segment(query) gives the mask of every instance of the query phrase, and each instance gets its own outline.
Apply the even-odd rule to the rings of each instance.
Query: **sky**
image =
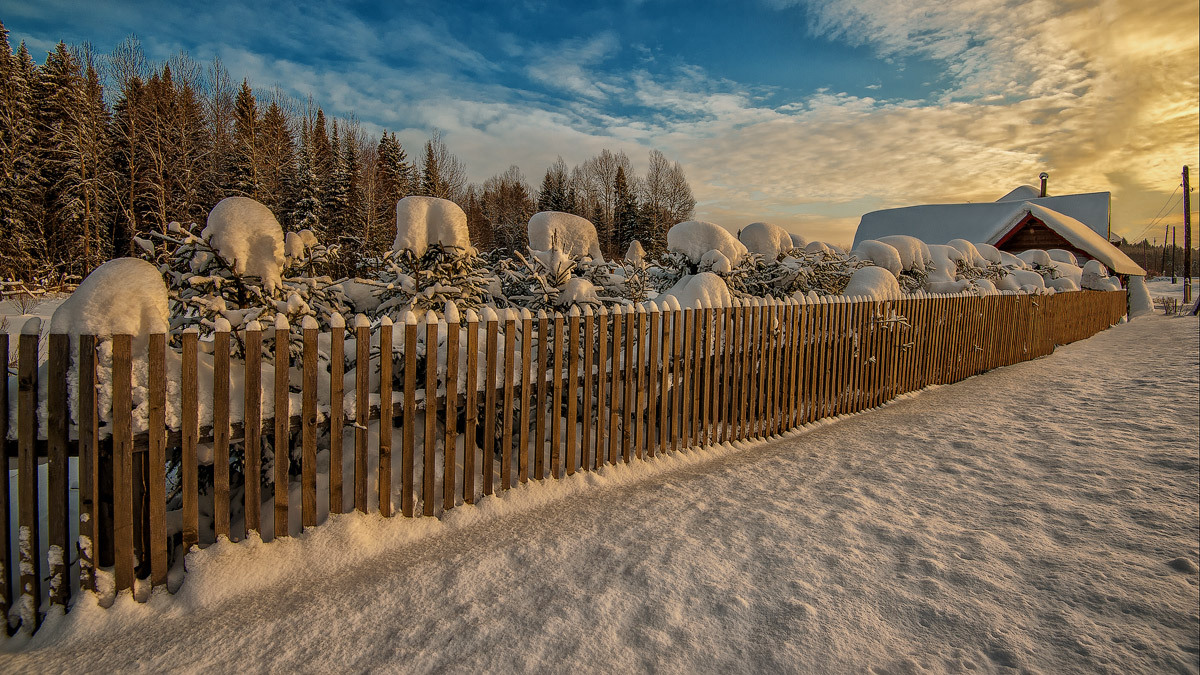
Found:
[[[848,244],[863,212],[925,203],[991,201],[1047,171],[1050,194],[1111,191],[1113,231],[1129,238],[1162,237],[1163,224],[1182,225],[1180,170],[1200,163],[1200,1],[1154,0],[960,0],[630,0],[612,3],[486,2],[141,2],[0,0],[0,14],[14,46],[23,39],[39,63],[56,42],[89,43],[102,55],[133,33],[151,60],[161,61],[182,50],[203,63],[219,56],[232,75],[265,93],[276,86],[301,99],[311,94],[329,115],[356,115],[368,132],[395,131],[412,155],[436,127],[476,183],[517,164],[534,187],[558,155],[572,166],[605,149],[626,151],[641,172],[652,148],[681,163],[697,198],[696,217],[735,230],[753,221],[769,221],[811,238]]]

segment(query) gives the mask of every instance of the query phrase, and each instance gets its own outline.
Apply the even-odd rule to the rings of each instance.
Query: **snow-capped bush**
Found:
[[[932,257],[928,245],[920,239],[907,235],[890,235],[878,238],[878,241],[892,246],[899,254],[903,271],[913,272],[911,271],[925,272],[928,264],[932,261]]]
[[[757,222],[746,226],[738,234],[738,238],[746,247],[748,252],[757,254],[768,260],[776,260],[779,256],[795,247],[791,235],[783,228],[775,224],[764,222]]]
[[[384,259],[384,268],[376,273],[376,280],[382,287],[378,294],[379,302],[375,310],[376,317],[386,315],[397,321],[406,310],[422,313],[431,310],[440,310],[450,301],[461,309],[483,306],[494,299],[496,277],[491,271],[491,265],[472,248],[444,245],[438,241],[431,241],[422,255],[416,255],[410,248],[390,252]]]
[[[84,279],[77,288],[55,311],[51,319],[51,332],[69,334],[76,338],[81,335],[109,336],[117,334],[126,334],[144,338],[151,333],[166,333],[169,327],[169,295],[162,276],[154,265],[137,258],[118,258],[102,264]]]
[[[959,250],[963,255],[962,259],[967,266],[982,268],[986,267],[988,262],[979,252],[974,244],[964,239],[953,239],[946,244]]]
[[[714,250],[720,251],[735,267],[748,254],[747,249],[733,234],[716,224],[704,221],[685,221],[672,226],[667,234],[667,250],[684,255],[693,267],[699,264],[705,253]]]
[[[1050,249],[1046,251],[1052,261],[1067,263],[1078,266],[1078,261],[1076,257],[1072,252],[1062,249]]]
[[[863,296],[878,300],[899,297],[900,289],[897,279],[897,275],[892,273],[889,269],[879,266],[867,266],[855,270],[841,294],[849,296]]]
[[[685,276],[674,286],[658,298],[659,302],[673,297],[682,308],[709,308],[730,306],[732,302],[732,295],[727,284],[719,275],[711,272],[702,272],[698,274]]]
[[[791,248],[796,249],[804,249],[808,242],[806,238],[799,234],[791,233],[790,237],[792,241]]]
[[[603,261],[595,226],[589,220],[573,214],[554,211],[545,211],[534,214],[530,219],[528,225],[529,248],[535,251],[543,251],[556,250],[575,258],[589,257],[595,260]]]
[[[994,245],[983,243],[975,243],[974,245],[978,253],[989,263],[993,265],[1003,265],[1004,261],[1000,251]]]
[[[1057,292],[1062,292],[1079,291],[1080,288],[1073,279],[1066,277],[1062,277],[1048,282],[1048,287],[1052,288]]]
[[[409,251],[418,258],[424,255],[427,249],[436,244],[446,248],[457,248],[466,253],[474,253],[470,240],[466,215],[457,204],[449,200],[423,196],[409,196],[398,201],[396,208],[396,234],[392,248],[396,252]]]
[[[640,242],[636,239],[631,241],[624,256],[624,262],[637,265],[644,263],[647,255],[646,251]]]
[[[1037,249],[1030,249],[1016,255],[1028,265],[1039,265],[1045,267],[1050,267],[1052,260],[1049,255],[1045,250]]]
[[[224,260],[229,262],[234,273],[241,277],[257,277],[265,290],[270,294],[279,287],[285,260],[285,242],[282,229],[276,218],[266,206],[250,198],[238,196],[224,198],[214,206],[208,217],[206,226],[200,235]],[[194,262],[195,271],[205,266],[202,253]]]
[[[602,304],[594,284],[582,277],[573,277],[566,282],[556,295],[554,303],[558,308],[564,308],[576,305],[585,305],[593,307],[598,307]]]
[[[874,265],[889,271],[893,276],[898,278],[903,269],[899,252],[892,246],[876,240],[864,240],[852,251],[850,255],[859,259],[870,262]]]
[[[1006,251],[998,251],[1002,265],[1009,269],[1029,269],[1029,265],[1022,259],[1013,254]]]
[[[1091,260],[1085,263],[1081,273],[1081,288],[1091,290],[1112,290],[1111,278],[1106,267],[1098,261]]]
[[[717,250],[711,250],[703,255],[699,265],[699,272],[710,271],[720,274],[728,274],[732,272],[733,266],[729,259],[721,252]]]

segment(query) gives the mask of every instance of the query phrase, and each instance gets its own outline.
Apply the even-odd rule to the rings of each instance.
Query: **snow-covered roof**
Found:
[[[1033,186],[1026,184],[1017,187],[1004,196],[997,200],[998,202],[1013,201],[1026,201],[1039,198],[1040,194],[1040,190]]]
[[[929,243],[935,244],[959,238],[972,242],[995,244],[1027,215],[1032,214],[1072,244],[1096,258],[1118,273],[1144,275],[1145,271],[1126,255],[1107,241],[1107,221],[1108,193],[1093,193],[1019,201],[926,205],[876,211],[863,215],[854,240],[856,246],[862,241],[897,234],[910,235]],[[1098,230],[1074,214],[1082,214],[1096,222],[1102,205],[1104,227]],[[1051,205],[1061,205],[1075,213],[1067,213]]]

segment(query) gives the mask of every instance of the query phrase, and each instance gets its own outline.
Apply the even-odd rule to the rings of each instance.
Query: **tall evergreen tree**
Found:
[[[569,181],[569,177],[566,165],[560,155],[555,162],[546,171],[537,196],[537,210],[542,211],[557,211],[566,212],[570,209],[567,193]]]
[[[233,193],[257,199],[260,195],[260,178],[259,171],[262,163],[260,143],[260,121],[255,98],[245,79],[234,101],[234,142],[232,152],[232,163]]]
[[[314,148],[311,138],[309,123],[306,119],[301,126],[301,136],[297,164],[295,192],[297,196],[296,202],[290,216],[290,220],[294,229],[309,229],[315,232],[324,231],[320,220],[321,200],[319,181],[315,167]]]
[[[42,215],[41,229],[45,243],[44,258],[75,275],[85,271],[86,262],[79,258],[83,248],[84,180],[81,148],[80,111],[84,106],[84,81],[77,62],[61,41],[48,55],[34,88],[34,98],[39,102],[35,110],[39,185],[41,189]]]
[[[282,220],[289,194],[295,181],[295,152],[288,120],[286,115],[278,102],[273,100],[263,115],[260,125],[260,147],[262,164],[259,185],[260,201],[275,213],[280,214]]]
[[[635,193],[627,181],[624,166],[618,168],[614,182],[615,203],[613,228],[615,237],[613,248],[610,253],[613,257],[623,256],[632,241],[639,240],[648,251],[654,237],[639,228],[638,207]]]
[[[37,237],[32,220],[36,188],[33,154],[34,142],[30,80],[34,73],[33,63],[23,42],[15,55],[10,50],[7,37],[8,32],[0,22],[0,277],[28,278],[34,273],[37,263],[34,254]]]

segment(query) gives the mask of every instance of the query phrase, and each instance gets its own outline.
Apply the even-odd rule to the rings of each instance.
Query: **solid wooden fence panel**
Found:
[[[501,453],[502,457],[501,468],[501,486],[504,491],[512,488],[512,478],[511,474],[512,460],[513,430],[515,423],[514,397],[515,345],[517,323],[511,317],[505,321],[504,336],[504,380],[503,403],[504,420],[503,424]],[[432,438],[432,428],[429,434]]]
[[[608,312],[602,307],[599,311],[597,326],[597,344],[598,354],[597,358],[596,429],[594,460],[593,468],[597,469],[605,463],[607,406],[606,401],[609,394],[609,374],[611,369],[608,363],[608,348],[609,344],[608,329]]]
[[[301,507],[302,529],[317,525],[316,480],[317,390],[318,386],[317,369],[317,344],[319,331],[315,324],[302,327],[302,429],[301,482],[302,500]],[[381,404],[381,411],[389,408]]]
[[[182,544],[185,555],[199,541],[198,506],[199,494],[197,450],[199,433],[198,412],[198,375],[197,371],[198,333],[192,329],[182,335],[182,358],[181,383],[182,405],[181,409],[182,447],[181,466],[182,528]],[[114,402],[114,419],[117,414]],[[127,409],[121,408],[123,416]]]
[[[435,492],[436,488],[436,420],[438,403],[437,398],[439,322],[433,312],[427,312],[425,319],[425,348],[426,352],[424,389],[425,397],[423,451],[422,511],[424,516],[433,516],[437,505]],[[388,492],[391,485],[389,475]],[[390,419],[390,413],[386,416]]]
[[[393,513],[392,497],[393,439],[393,380],[395,364],[394,341],[394,326],[390,318],[384,316],[379,325],[379,410],[377,483],[376,488],[380,514],[384,517],[391,517]]]
[[[447,319],[446,364],[445,386],[446,396],[443,454],[443,510],[450,510],[455,506],[456,498],[456,436],[458,413],[458,382],[460,355],[459,348],[461,325],[456,318],[451,317]],[[523,373],[525,381],[522,391],[528,392],[528,350],[526,350]],[[524,336],[529,336],[527,329]]]
[[[632,437],[632,427],[634,416],[633,406],[634,400],[633,391],[636,385],[633,379],[633,369],[636,323],[635,308],[630,307],[625,310],[625,324],[623,334],[624,353],[623,358],[624,371],[622,381],[623,403],[621,421],[621,451],[624,463],[629,463],[631,459]]]
[[[70,362],[70,337],[65,334],[51,334],[49,338],[47,397],[47,502],[49,599],[51,604],[65,607],[70,596],[70,580],[67,574],[71,549],[68,544],[70,529],[68,510],[69,469],[68,464],[68,438],[67,375]],[[6,465],[2,479],[7,480],[9,471]]]
[[[365,514],[368,508],[368,426],[370,418],[369,392],[370,368],[370,328],[366,317],[360,314],[356,317],[355,324],[356,349],[355,372],[355,402],[354,465],[354,509]]]
[[[498,323],[494,314],[487,316],[486,327],[485,360],[484,413],[484,424],[481,468],[482,488],[483,495],[492,495],[494,488],[494,464],[496,421],[496,391],[498,346]]]
[[[542,480],[545,476],[545,467],[546,419],[549,396],[547,376],[549,331],[549,321],[544,312],[539,311],[537,340],[538,344],[538,360],[535,373],[537,378],[534,449],[534,460],[533,467],[535,479]]]
[[[114,335],[112,339],[112,412],[111,416],[113,449],[113,539],[115,588],[118,592],[134,587],[134,552],[132,486],[132,439],[131,416],[132,402],[131,381],[132,365],[131,338],[127,335]],[[37,587],[40,581],[35,555],[33,565],[33,597],[41,597]],[[19,479],[22,492],[22,517],[26,508],[24,489],[27,483]],[[21,585],[23,589],[30,589],[23,573]],[[36,543],[36,524],[29,539]],[[28,506],[36,518],[36,502]],[[36,472],[36,460],[32,458],[32,447],[29,448],[33,463],[32,470]],[[31,356],[36,359],[36,343]],[[24,454],[22,454],[21,467],[25,466]],[[27,417],[22,415],[19,424]],[[185,543],[185,552],[190,544]],[[184,482],[183,491],[188,487]]]
[[[330,352],[330,407],[329,514],[339,514],[344,512],[343,477],[344,447],[343,449],[345,416],[344,409],[344,377],[345,359],[344,348],[345,332],[344,318],[335,312],[330,319],[331,329]]]
[[[621,358],[624,320],[623,312],[619,306],[613,309],[611,348],[612,363],[611,368],[611,380],[608,431],[608,460],[610,464],[616,465],[620,441],[618,433],[618,423],[622,401],[620,385],[622,378]]]
[[[228,330],[219,330],[214,333],[213,346],[214,369],[213,374],[213,506],[214,532],[217,537],[230,537],[230,483],[229,462],[231,430],[230,425],[230,334]],[[155,460],[152,451],[150,465],[151,471],[161,473],[163,465]],[[152,482],[151,499],[152,509],[159,500],[154,495],[154,482]],[[165,448],[166,430],[164,421],[162,443]],[[152,424],[151,429],[158,425]],[[164,500],[166,495],[160,495]],[[315,383],[315,371],[313,377]]]
[[[564,361],[563,344],[564,323],[562,314],[555,313],[553,320],[552,353],[553,367],[551,373],[551,388],[552,394],[549,413],[550,435],[550,471],[552,476],[557,479],[562,477],[562,446],[562,411],[564,380],[563,375]]]
[[[574,474],[577,464],[577,429],[578,411],[579,343],[580,319],[577,308],[573,307],[567,322],[567,372],[564,381],[566,393],[566,434],[565,473],[569,476]]]
[[[477,395],[478,391],[478,321],[475,312],[468,310],[466,327],[467,333],[467,350],[465,378],[465,411],[462,497],[465,504],[474,504],[474,486],[476,443],[476,430],[478,415]],[[544,337],[544,324],[541,332]]]
[[[94,336],[81,335],[79,341],[77,425],[79,444],[78,475],[79,479],[78,497],[80,582],[81,590],[95,590],[95,571],[100,541],[100,523],[98,505],[100,497],[100,481],[98,439],[99,420],[96,397],[96,340]],[[7,481],[2,481],[5,487],[1,493],[3,504],[0,508],[0,533],[4,538],[0,562],[6,570],[11,569],[7,553],[9,530]],[[7,410],[7,387],[0,387],[0,410]],[[0,423],[0,439],[6,436],[7,414],[3,414],[4,423]],[[6,336],[0,334],[0,353],[7,353]],[[5,612],[11,603],[11,595],[4,595],[2,600]],[[4,466],[8,466],[7,451],[0,450]],[[4,590],[8,590],[8,573],[2,575]],[[0,448],[6,445],[0,442]]]
[[[160,586],[168,582],[168,554],[165,511],[166,511],[165,457],[167,424],[166,419],[166,334],[151,334],[148,343],[148,380],[147,385],[149,397],[147,478],[149,502],[149,555],[151,563],[151,582],[153,586]],[[228,537],[228,464],[226,447],[225,499],[224,510],[225,514],[224,535]],[[214,489],[214,519],[219,498],[218,491]],[[228,375],[226,374],[226,399],[228,396]],[[216,479],[214,470],[214,488],[216,487]],[[218,398],[214,392],[214,401]]]
[[[413,517],[415,513],[415,443],[416,421],[416,375],[418,326],[411,312],[406,315],[404,323],[404,344],[403,348],[404,368],[402,387],[403,407],[401,442],[401,512],[404,517]]]
[[[581,422],[582,436],[580,448],[580,468],[584,471],[590,470],[591,465],[589,454],[591,452],[593,392],[595,380],[595,376],[593,372],[595,356],[595,318],[592,310],[586,309],[584,316],[584,321],[582,341],[583,361],[583,381],[582,418]]]
[[[245,529],[247,536],[251,532],[260,532],[261,500],[261,427],[262,423],[261,408],[262,403],[261,372],[262,333],[257,322],[251,322],[246,331],[245,340],[244,382],[244,493],[244,517]]]
[[[281,314],[277,319],[276,324],[274,344],[274,484],[273,526],[275,538],[289,536],[288,510],[288,487],[290,467],[290,417],[289,394],[290,364],[290,328]]]
[[[644,459],[646,452],[646,428],[643,416],[650,417],[646,408],[647,398],[646,380],[648,373],[647,357],[648,351],[646,328],[647,324],[647,312],[639,305],[636,315],[637,354],[635,358],[636,376],[634,389],[636,396],[634,412],[634,438],[635,454],[638,459]]]

